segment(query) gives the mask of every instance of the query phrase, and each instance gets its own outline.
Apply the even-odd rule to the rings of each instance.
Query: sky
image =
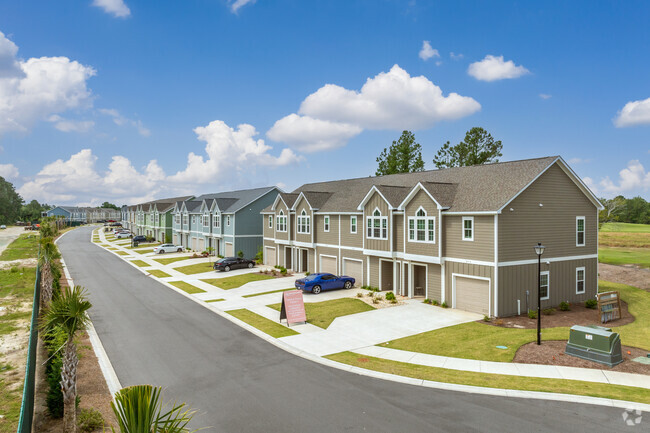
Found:
[[[374,175],[377,156],[406,130],[412,130],[421,146],[426,169],[434,169],[432,159],[444,142],[459,143],[471,127],[481,126],[503,143],[503,161],[560,155],[598,196],[650,197],[650,8],[648,1],[514,1],[322,0],[82,0],[68,1],[0,2],[0,175],[12,182],[24,199],[59,205],[135,204],[153,199],[273,185],[290,191],[305,183]]]

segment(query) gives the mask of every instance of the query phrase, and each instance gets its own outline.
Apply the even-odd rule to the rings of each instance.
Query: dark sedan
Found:
[[[255,265],[255,261],[247,259],[235,257],[225,257],[227,258],[222,258],[216,261],[213,266],[214,270],[219,271],[224,271],[228,272],[232,269],[245,268],[253,268]]]
[[[297,279],[294,286],[299,290],[311,292],[318,295],[322,290],[341,289],[341,288],[348,289],[353,287],[355,283],[355,279],[353,277],[345,276],[338,276],[328,273],[316,273],[301,279]]]

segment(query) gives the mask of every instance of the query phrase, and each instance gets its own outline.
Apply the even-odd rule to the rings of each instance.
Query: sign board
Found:
[[[604,323],[610,322],[621,318],[621,306],[620,299],[618,291],[611,291],[597,294],[598,306],[601,317],[601,322]]]
[[[307,321],[302,293],[299,289],[294,291],[287,291],[283,293],[280,316],[280,322],[286,319],[289,326],[292,323],[298,323]]]

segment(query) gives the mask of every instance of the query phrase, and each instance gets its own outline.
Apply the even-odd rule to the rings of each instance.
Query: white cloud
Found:
[[[464,56],[464,55],[460,53],[457,54],[453,52],[450,52],[450,58],[454,60],[459,60],[465,57]]]
[[[344,123],[333,122],[325,120],[315,119],[308,116],[300,116],[296,114],[291,114],[275,122],[272,128],[266,134],[269,139],[279,142],[283,142],[300,151],[307,153],[334,149],[345,145],[348,140],[362,132],[362,128],[358,126]]]
[[[240,8],[248,4],[253,4],[257,1],[255,0],[234,0],[236,1],[231,1],[231,7],[230,5],[231,10],[233,13],[237,13]]]
[[[118,110],[114,109],[98,109],[99,112],[112,118],[113,121],[116,125],[121,126],[129,125],[137,129],[139,134],[145,137],[149,137],[151,134],[150,130],[144,126],[140,120],[132,120],[127,118],[120,114]]]
[[[612,197],[620,194],[631,193],[635,194],[641,191],[648,191],[650,188],[650,172],[646,171],[644,167],[639,160],[632,160],[628,162],[627,167],[621,170],[617,182],[612,181],[608,176],[604,178],[597,184],[590,178],[584,178],[585,183],[589,186],[592,191],[602,193],[603,195]]]
[[[541,99],[546,100],[551,98],[553,96],[549,94],[540,93],[539,96]]]
[[[622,110],[619,111],[617,116],[614,120],[615,127],[626,127],[639,125],[650,124],[650,97],[649,99],[633,101],[626,103]]]
[[[581,158],[575,157],[577,158],[572,158],[568,160],[569,164],[578,164],[589,163],[593,160],[591,159],[587,159]]]
[[[18,177],[19,175],[19,171],[17,167],[16,167],[12,164],[0,164],[0,176],[6,179],[14,179]]]
[[[504,56],[499,56],[487,55],[483,60],[472,63],[468,69],[468,74],[481,81],[492,81],[517,78],[523,75],[531,73],[523,66],[516,66],[512,60],[504,61]]]
[[[92,105],[91,93],[87,86],[87,80],[96,74],[94,69],[64,57],[49,57],[31,58],[25,61],[15,57],[18,48],[0,32],[0,137],[10,131],[27,132],[35,122],[47,119],[52,115],[76,108],[85,108]]]
[[[48,118],[48,121],[52,122],[57,130],[64,132],[87,132],[92,129],[94,125],[94,121],[80,121],[65,119],[58,115],[53,115]]]
[[[383,72],[372,78],[368,78],[360,91],[349,90],[335,84],[327,84],[309,96],[302,102],[299,113],[317,119],[350,124],[369,129],[393,129],[397,130],[429,128],[439,121],[460,119],[481,110],[480,104],[472,98],[451,93],[444,97],[441,89],[424,76],[412,77],[398,65],[394,65],[389,72]]]
[[[93,0],[92,5],[103,9],[107,13],[112,15],[116,17],[125,18],[130,16],[131,12],[128,6],[124,2],[123,0]]]
[[[437,49],[433,49],[430,43],[430,41],[425,40],[419,53],[419,57],[423,60],[427,60],[431,58],[441,57]]]

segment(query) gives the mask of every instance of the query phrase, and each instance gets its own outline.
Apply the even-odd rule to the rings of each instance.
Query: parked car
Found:
[[[311,292],[317,294],[324,290],[339,289],[343,288],[348,290],[354,286],[355,280],[353,277],[345,276],[336,276],[330,273],[315,273],[303,278],[295,280],[295,287],[300,290]]]
[[[164,244],[159,246],[158,246],[153,249],[153,253],[160,254],[172,252],[180,252],[184,251],[182,246],[177,246],[173,244]]]
[[[228,272],[232,269],[245,268],[253,268],[255,265],[255,261],[247,259],[235,257],[226,257],[216,261],[213,266],[214,270],[219,271],[224,271]]]
[[[0,225],[0,229],[6,229],[6,225]]]
[[[138,242],[146,242],[146,237],[143,235],[137,235],[133,237],[132,240],[133,243]]]
[[[126,231],[120,231],[122,232],[117,232],[114,236],[118,239],[128,238],[132,236],[132,235],[130,232]]]

